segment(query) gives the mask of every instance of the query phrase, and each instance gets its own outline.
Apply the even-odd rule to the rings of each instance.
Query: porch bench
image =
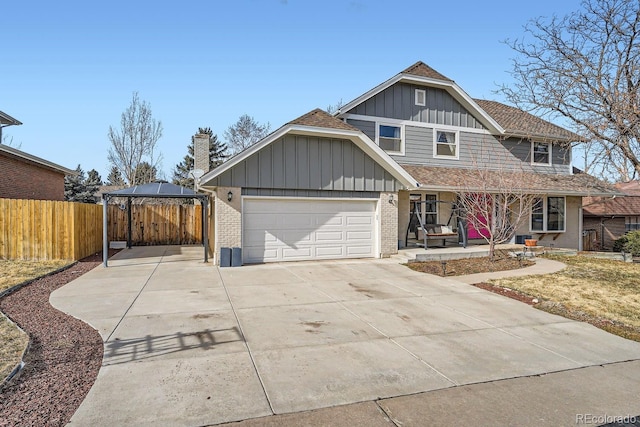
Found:
[[[422,227],[418,226],[417,231],[417,236],[419,241],[425,241],[425,249],[427,248],[426,243],[429,240],[442,240],[442,246],[446,246],[446,240],[449,239],[454,238],[458,241],[458,233],[452,230],[452,228],[446,225],[440,224],[428,224],[424,226],[426,230],[426,236]]]

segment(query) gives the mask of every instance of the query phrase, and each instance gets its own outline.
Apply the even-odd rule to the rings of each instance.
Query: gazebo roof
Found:
[[[207,198],[207,195],[197,193],[191,189],[168,183],[148,183],[110,192],[104,194],[104,196],[131,197],[143,197],[166,198]]]

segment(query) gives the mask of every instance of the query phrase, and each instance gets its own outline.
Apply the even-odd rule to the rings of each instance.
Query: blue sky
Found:
[[[85,171],[96,168],[106,180],[109,125],[118,126],[121,113],[128,107],[134,90],[151,106],[155,118],[163,122],[164,134],[157,146],[163,154],[163,171],[170,180],[171,170],[186,153],[186,148],[198,127],[210,126],[219,137],[245,112],[274,129],[316,107],[324,108],[341,100],[348,102],[420,59],[456,82],[472,97],[502,100],[494,92],[498,84],[509,83],[510,60],[514,53],[501,40],[523,36],[523,24],[537,16],[563,15],[580,7],[580,0],[541,0],[534,2],[492,1],[429,2],[425,1],[344,1],[262,0],[155,2],[114,0],[107,2],[67,1],[26,1],[4,4],[0,26],[3,48],[0,54],[0,110],[25,123],[3,130],[21,150],[74,169],[79,163]]]

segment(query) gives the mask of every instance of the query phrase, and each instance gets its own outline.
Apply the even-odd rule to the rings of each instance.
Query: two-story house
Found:
[[[481,169],[498,175],[516,170],[536,194],[542,194],[529,215],[530,221],[513,235],[533,235],[558,247],[579,248],[581,240],[581,197],[588,195],[606,195],[611,191],[587,174],[572,174],[570,145],[578,136],[562,128],[515,108],[497,102],[473,99],[453,81],[420,61],[345,105],[333,117],[318,108],[284,125],[259,142],[203,176],[199,188],[215,194],[213,213],[213,247],[216,260],[221,247],[242,247],[244,262],[258,262],[387,256],[395,253],[406,237],[411,217],[418,209],[423,223],[447,223],[459,188],[470,174]],[[479,238],[482,230],[466,230],[470,239]]]

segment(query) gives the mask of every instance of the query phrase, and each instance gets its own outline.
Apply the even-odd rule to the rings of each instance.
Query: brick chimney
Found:
[[[194,169],[202,169],[205,173],[209,171],[209,135],[205,134],[197,134],[192,137],[192,139],[194,146]]]

